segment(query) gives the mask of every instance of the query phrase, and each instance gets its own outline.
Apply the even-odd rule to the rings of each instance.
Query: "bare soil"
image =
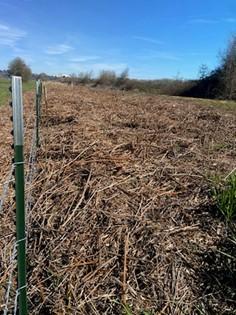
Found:
[[[217,210],[211,197],[212,178],[216,175],[226,176],[235,166],[235,144],[236,129],[234,112],[197,104],[189,100],[108,90],[98,90],[85,87],[71,87],[61,84],[47,84],[48,97],[42,108],[41,145],[37,155],[37,172],[31,187],[33,198],[33,205],[28,214],[28,285],[30,314],[123,314],[123,305],[129,305],[133,314],[177,314],[236,314],[236,262],[223,253],[236,257],[236,245],[230,241],[230,230]],[[8,271],[8,259],[11,240],[5,236],[14,231],[14,205],[12,192],[0,221],[0,245],[2,252],[0,256],[0,303],[4,306],[4,297]],[[0,147],[2,154],[0,168],[2,183],[10,162],[9,110],[5,107],[0,109],[1,134]],[[28,92],[25,99],[26,116],[28,120],[28,131],[26,135],[26,156],[28,156],[33,125],[33,96]]]

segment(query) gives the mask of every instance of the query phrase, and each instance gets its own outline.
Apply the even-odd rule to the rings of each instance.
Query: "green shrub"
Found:
[[[235,219],[236,217],[236,175],[231,175],[227,180],[222,183],[223,182],[219,182],[214,188],[213,191],[213,195],[216,202],[216,204],[218,208],[225,217],[227,221],[231,221]]]

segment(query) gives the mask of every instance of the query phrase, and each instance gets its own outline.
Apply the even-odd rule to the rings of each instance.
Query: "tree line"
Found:
[[[228,44],[227,48],[224,52],[221,57],[220,63],[218,67],[212,71],[208,71],[205,65],[202,66],[200,70],[200,78],[194,82],[193,86],[189,89],[185,90],[182,94],[184,96],[198,97],[205,98],[216,98],[223,99],[236,100],[236,35],[233,35]]]

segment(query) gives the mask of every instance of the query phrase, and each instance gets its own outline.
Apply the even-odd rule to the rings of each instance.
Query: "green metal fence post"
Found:
[[[38,147],[40,146],[39,137],[39,131],[40,115],[40,93],[39,95],[40,87],[40,80],[37,80],[36,83],[36,146]]]
[[[22,315],[27,315],[27,300],[26,277],[26,245],[25,222],[25,195],[24,172],[24,154],[23,147],[24,143],[23,138],[23,109],[22,86],[22,81],[21,77],[12,76],[12,96],[13,118],[14,146],[15,179],[16,203],[16,233],[17,255],[18,277],[18,287],[17,292],[18,296],[19,314]]]
[[[38,82],[39,80],[38,87],[39,102],[39,122],[41,119],[41,108],[42,94],[42,82],[39,78]]]
[[[40,80],[39,92],[40,96],[40,117],[41,115],[41,109],[42,95],[43,88],[42,87],[42,81]]]

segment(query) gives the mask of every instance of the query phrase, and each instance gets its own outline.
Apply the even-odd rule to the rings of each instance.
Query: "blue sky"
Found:
[[[213,70],[219,61],[219,52],[225,48],[229,38],[236,30],[236,0],[115,0],[0,0],[0,69],[7,68],[8,62],[16,56],[22,57],[32,68],[34,72],[46,72],[51,74],[68,73],[76,73],[92,70],[95,75],[102,69],[113,69],[119,73],[128,66],[131,77],[150,79],[167,77],[196,78],[200,64],[206,64]]]

